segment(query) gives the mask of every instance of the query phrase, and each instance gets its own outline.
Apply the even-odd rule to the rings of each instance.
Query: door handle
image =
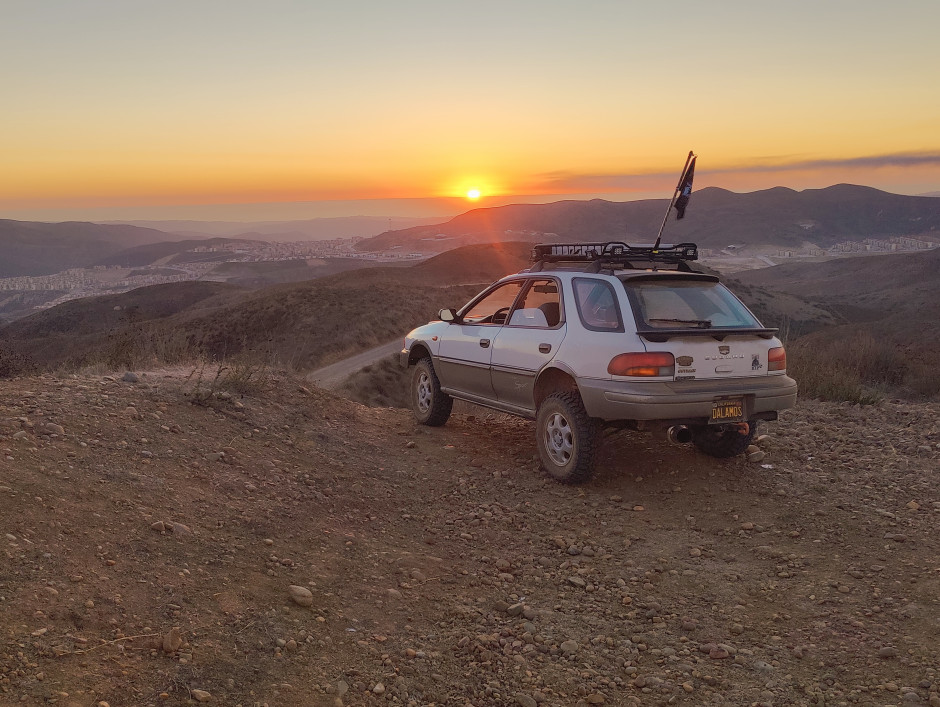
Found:
[[[482,348],[488,348],[490,345],[490,340],[488,339],[480,339],[479,344]]]
[[[551,350],[551,345],[546,343],[541,343],[538,348],[540,353],[549,353]]]

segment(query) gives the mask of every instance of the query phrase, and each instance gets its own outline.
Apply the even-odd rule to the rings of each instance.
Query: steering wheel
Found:
[[[498,324],[505,324],[507,320],[507,316],[511,308],[512,307],[504,307],[495,311],[490,318],[491,323]]]

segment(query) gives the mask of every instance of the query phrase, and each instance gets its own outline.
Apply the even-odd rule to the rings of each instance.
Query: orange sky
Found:
[[[461,195],[477,187],[488,204],[518,196],[597,195],[622,199],[669,195],[689,148],[700,155],[695,187],[715,185],[745,192],[780,184],[801,189],[848,181],[905,193],[940,192],[940,50],[933,34],[940,23],[940,2],[720,2],[626,3],[618,1],[376,2],[325,3],[299,0],[266,2],[30,2],[16,0],[5,7],[0,36],[4,106],[0,120],[0,218],[96,211],[98,219],[131,207],[166,218],[174,205],[410,199]]]

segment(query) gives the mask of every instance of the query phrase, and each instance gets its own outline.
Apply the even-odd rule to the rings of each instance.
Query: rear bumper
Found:
[[[797,383],[785,374],[747,378],[692,381],[645,382],[578,379],[579,390],[589,416],[606,420],[697,420],[706,421],[710,418],[713,402],[719,398],[743,397],[746,418],[793,407],[796,403]]]

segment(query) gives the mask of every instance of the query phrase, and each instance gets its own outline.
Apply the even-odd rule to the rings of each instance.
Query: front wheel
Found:
[[[597,430],[595,422],[585,411],[580,395],[575,391],[549,395],[539,407],[536,422],[536,443],[543,468],[555,479],[564,483],[582,483],[589,479],[594,469],[594,459],[597,441]]]
[[[704,425],[691,428],[693,444],[701,451],[706,454],[718,458],[730,458],[744,453],[755,437],[758,422],[754,420],[749,422],[723,425]]]
[[[426,357],[417,362],[412,375],[411,388],[411,396],[412,408],[416,419],[419,423],[429,426],[440,426],[446,423],[452,411],[453,399],[441,390],[439,381],[430,358]]]

